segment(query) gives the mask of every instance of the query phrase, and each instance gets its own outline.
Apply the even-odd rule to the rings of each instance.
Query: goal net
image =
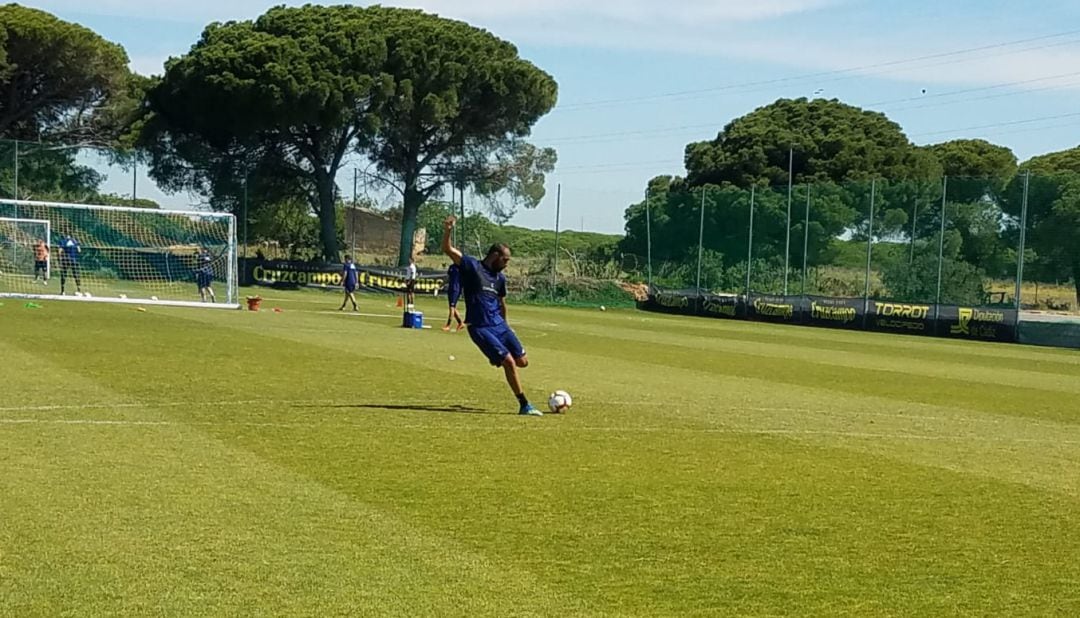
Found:
[[[0,297],[208,306],[224,308],[238,308],[235,218],[229,214],[9,200],[0,199]]]
[[[32,279],[43,284],[49,280],[49,262],[47,258],[49,253],[50,223],[46,220],[24,219],[8,217],[0,217],[0,277]]]

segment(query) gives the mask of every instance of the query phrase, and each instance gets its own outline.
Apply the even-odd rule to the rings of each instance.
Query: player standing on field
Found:
[[[406,269],[405,281],[406,285],[406,303],[412,306],[415,302],[415,287],[418,276],[418,270],[414,259],[410,257],[410,262]]]
[[[197,258],[196,278],[201,302],[206,302],[208,295],[211,303],[216,303],[216,297],[212,287],[213,274],[212,265],[212,257],[207,249],[203,248]]]
[[[457,331],[464,329],[465,325],[458,311],[457,306],[462,290],[461,284],[460,267],[456,264],[452,263],[448,269],[447,274],[447,295],[449,308],[449,312],[446,324],[442,330],[446,332],[450,330],[452,321],[456,319],[457,325]]]
[[[445,220],[442,249],[460,269],[470,337],[485,355],[493,366],[501,366],[504,370],[507,382],[519,403],[519,415],[542,416],[543,414],[529,403],[523,391],[518,370],[529,366],[526,352],[514,332],[506,322],[506,279],[503,272],[511,257],[510,250],[506,245],[498,244],[492,246],[482,262],[465,254],[451,245],[451,234],[457,218],[450,216]]]
[[[75,281],[77,293],[81,293],[81,286],[79,264],[79,257],[81,253],[81,248],[79,242],[73,237],[69,235],[65,235],[62,239],[60,247],[61,267],[61,296],[65,291],[66,281],[69,273],[73,275]]]
[[[346,255],[342,273],[342,282],[344,290],[344,299],[338,311],[344,310],[347,302],[351,301],[354,312],[358,311],[358,306],[354,293],[358,286],[358,268],[350,255]]]
[[[38,239],[34,246],[35,265],[34,268],[34,278],[35,282],[40,276],[43,285],[48,285],[49,269],[48,265],[49,259],[49,249],[44,239]]]

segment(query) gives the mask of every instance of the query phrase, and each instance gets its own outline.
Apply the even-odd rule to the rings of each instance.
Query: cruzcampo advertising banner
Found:
[[[664,290],[653,288],[649,293],[647,299],[638,303],[639,308],[650,311],[674,314],[724,318],[745,318],[745,304],[741,296],[735,295],[719,295],[708,293],[702,293],[692,289],[674,290]]]
[[[747,305],[747,316],[751,320],[790,324],[803,324],[806,302],[804,297],[774,295],[768,295],[750,294]]]
[[[296,288],[303,287],[329,289],[342,288],[342,272],[343,268],[341,264],[318,264],[290,261],[251,261],[247,263],[245,270],[245,284],[281,288]],[[399,293],[405,291],[406,285],[404,269],[390,269],[382,267],[359,266],[359,291],[366,292]],[[420,271],[414,290],[419,294],[436,294],[444,291],[446,272],[432,271]]]
[[[808,303],[804,317],[804,323],[809,325],[826,327],[850,329],[862,329],[864,325],[864,306],[866,302],[862,299],[825,297],[818,296],[807,296]]]

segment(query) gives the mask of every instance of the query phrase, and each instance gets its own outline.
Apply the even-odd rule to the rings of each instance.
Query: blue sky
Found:
[[[557,148],[560,162],[548,185],[548,196],[538,209],[520,213],[513,223],[550,228],[554,223],[556,183],[562,183],[563,228],[621,233],[626,205],[640,199],[647,179],[661,173],[682,174],[682,153],[687,142],[711,139],[726,122],[780,97],[821,96],[885,112],[917,143],[932,143],[963,137],[980,137],[1011,147],[1021,158],[1080,145],[1080,1],[1052,0],[1007,3],[995,0],[902,0],[685,0],[662,2],[651,0],[410,0],[397,3],[468,21],[516,43],[522,55],[553,75],[560,85],[559,105],[534,128],[534,142]],[[87,26],[127,48],[133,68],[143,73],[160,73],[164,59],[184,53],[209,21],[252,18],[279,2],[256,0],[188,0],[183,2],[138,0],[45,0],[25,3]],[[176,207],[190,201],[187,196],[162,196],[141,177],[139,193]],[[108,189],[131,194],[131,174],[112,173]]]

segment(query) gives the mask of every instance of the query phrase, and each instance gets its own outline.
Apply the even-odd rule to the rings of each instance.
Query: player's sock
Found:
[[[516,395],[517,399],[519,403],[522,408],[529,406],[529,402],[526,396],[522,393]]]

